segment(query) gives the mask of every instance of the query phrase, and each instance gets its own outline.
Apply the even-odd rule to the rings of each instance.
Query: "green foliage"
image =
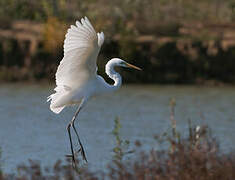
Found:
[[[116,20],[116,26],[112,28],[116,28],[119,27],[124,28],[124,24],[130,20],[135,23],[137,23],[139,27],[144,24],[156,21],[174,21],[176,22],[182,20],[197,20],[210,21],[212,20],[229,21],[233,20],[234,12],[233,14],[234,4],[234,0],[228,0],[224,1],[218,0],[199,0],[196,2],[193,0],[178,0],[174,1],[170,0],[157,0],[159,1],[147,0],[143,1],[137,0],[121,0],[123,1],[115,0],[111,1],[107,0],[100,0],[99,2],[91,0],[84,1],[78,0],[72,0],[68,1],[62,0],[40,0],[36,1],[26,0],[0,0],[0,17],[3,19],[7,17],[9,19],[29,19],[37,21],[45,20],[48,16],[56,16],[62,18],[75,18],[86,15],[98,19],[108,19]],[[145,26],[141,28],[147,28]]]
[[[61,19],[67,18],[71,13],[72,12],[67,9],[65,11],[65,7],[66,7],[68,3],[67,4],[65,0],[41,0],[37,1],[25,0],[1,0],[0,2],[0,24],[2,23],[1,22],[5,22],[5,18],[11,21],[14,20],[27,20],[40,21],[44,21],[51,16],[56,16]]]
[[[115,125],[114,123],[114,128],[112,132],[113,136],[114,135],[116,143],[116,145],[113,149],[114,154],[114,158],[113,159],[118,162],[121,162],[123,160],[124,156],[128,154],[133,153],[133,151],[128,150],[129,148],[129,144],[131,143],[127,140],[123,140],[120,135],[120,132],[121,126],[119,118],[117,117],[114,121]]]

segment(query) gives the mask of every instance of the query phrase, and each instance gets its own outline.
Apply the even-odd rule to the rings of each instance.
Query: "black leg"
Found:
[[[81,151],[82,156],[85,161],[87,162],[87,160],[83,146],[80,139],[77,131],[74,124],[75,120],[75,118],[72,122],[72,126],[74,130],[78,140],[80,147],[79,151],[77,152]]]
[[[74,115],[71,121],[68,125],[67,128],[69,136],[71,149],[72,157],[72,159],[73,165],[74,163],[76,168],[75,154],[74,153],[73,147],[71,133],[70,131],[71,125],[74,130],[78,140],[79,146],[80,144],[80,149],[77,151],[80,152],[81,150],[81,154],[84,160],[87,162],[87,160],[83,146],[80,139],[77,131],[74,124],[75,120],[83,106],[85,101],[83,99],[82,101]]]
[[[76,163],[74,153],[72,141],[70,129],[71,128],[71,124],[68,124],[67,129],[69,136],[71,150],[72,156],[72,163],[76,168]]]

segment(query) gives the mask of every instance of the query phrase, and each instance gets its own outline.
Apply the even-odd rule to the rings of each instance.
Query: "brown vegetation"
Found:
[[[221,1],[199,0],[196,2],[192,0],[162,1],[163,0],[154,1],[150,0],[142,1],[133,0],[113,1],[102,0],[98,3],[95,1],[88,1],[42,0],[38,1],[20,0],[10,3],[6,0],[2,0],[0,11],[0,51],[0,68],[3,70],[0,76],[0,80],[7,80],[11,81],[22,80],[34,80],[47,79],[52,80],[57,66],[63,55],[63,41],[66,30],[69,24],[73,24],[75,19],[79,19],[83,16],[87,15],[98,31],[103,30],[106,36],[106,40],[100,56],[101,74],[105,63],[110,58],[119,56],[142,66],[145,71],[142,75],[134,74],[138,77],[131,77],[128,73],[124,72],[126,82],[159,83],[201,83],[208,81],[231,83],[235,83],[235,71],[230,67],[234,67],[235,36],[234,11],[235,5],[233,1],[228,0],[222,3]],[[6,76],[4,68],[10,70]],[[16,73],[12,73],[14,68]],[[20,74],[18,77],[14,74]]]
[[[171,142],[168,150],[152,150],[148,152],[142,152],[134,158],[127,160],[116,158],[114,160],[103,172],[91,172],[89,169],[81,167],[77,172],[69,165],[62,165],[60,161],[59,161],[51,168],[42,169],[37,161],[30,161],[29,165],[22,165],[18,167],[18,175],[0,173],[0,179],[16,179],[20,180],[33,179],[79,179],[96,180],[101,179],[132,180],[154,180],[152,179],[161,180],[166,180],[170,179],[175,180],[201,180],[205,179],[218,180],[224,179],[229,180],[233,180],[235,177],[235,157],[233,153],[225,154],[219,151],[219,147],[214,138],[211,137],[208,133],[207,128],[203,126],[199,128],[189,128],[189,136],[186,138],[167,136],[165,141]],[[141,149],[142,146],[140,142],[136,142],[136,150]]]

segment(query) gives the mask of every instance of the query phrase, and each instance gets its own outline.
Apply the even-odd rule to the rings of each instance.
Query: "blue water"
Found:
[[[177,128],[183,135],[187,135],[187,123],[189,118],[195,125],[207,124],[211,127],[213,134],[217,137],[224,152],[230,151],[234,149],[235,130],[235,87],[211,87],[181,86],[125,85],[118,92],[104,96],[91,99],[80,114],[77,122],[79,133],[87,154],[88,162],[88,166],[96,170],[106,166],[113,156],[112,150],[115,145],[115,139],[111,132],[114,126],[114,118],[119,117],[122,125],[121,132],[122,138],[130,140],[131,146],[136,139],[141,141],[145,149],[156,148],[162,148],[154,141],[153,135],[165,132],[170,126],[170,114],[169,101],[172,97],[176,99],[175,117],[177,122]],[[49,166],[53,164],[59,159],[65,160],[65,154],[70,154],[69,143],[66,127],[73,115],[75,107],[64,109],[61,114],[57,115],[53,113],[49,110],[49,105],[46,101],[46,97],[53,92],[53,86],[42,84],[5,84],[0,86],[0,145],[2,152],[1,164],[4,172],[11,172],[15,171],[17,165],[28,162],[28,159],[40,160],[42,165]]]

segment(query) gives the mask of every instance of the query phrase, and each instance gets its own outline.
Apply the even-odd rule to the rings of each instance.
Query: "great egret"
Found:
[[[84,149],[81,142],[77,131],[74,125],[75,120],[78,115],[80,111],[84,106],[87,101],[90,97],[104,93],[108,93],[117,90],[121,86],[122,82],[122,77],[114,69],[115,66],[127,67],[136,69],[141,71],[141,69],[124,61],[124,60],[117,58],[112,59],[106,64],[105,71],[110,78],[113,79],[114,83],[113,85],[108,84],[101,76],[97,75],[97,67],[96,62],[98,54],[102,45],[104,41],[104,36],[103,32],[97,34],[87,17],[81,19],[82,22],[76,21],[76,25],[71,25],[66,34],[64,44],[64,56],[59,65],[56,74],[56,84],[55,93],[50,95],[47,101],[51,101],[50,106],[51,111],[58,114],[67,106],[75,104],[80,104],[72,119],[68,125],[67,129],[69,136],[71,151],[72,155],[71,155],[73,163],[76,165],[70,129],[72,127],[76,134],[80,147],[79,151],[86,162],[87,160]]]

